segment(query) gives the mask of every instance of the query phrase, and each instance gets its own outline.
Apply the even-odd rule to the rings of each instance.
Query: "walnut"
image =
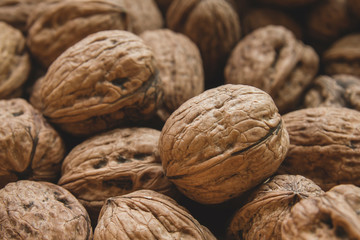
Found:
[[[126,195],[110,198],[106,202],[101,210],[98,224],[95,229],[94,236],[94,240],[106,239],[147,239],[187,239],[212,240],[216,239],[210,231],[206,227],[201,225],[186,209],[179,205],[172,199],[164,195],[151,190],[140,190]]]
[[[271,97],[266,93],[254,87],[243,85],[235,85],[227,84],[206,91],[182,104],[167,120],[162,130],[159,142],[159,151],[166,176],[188,197],[198,202],[206,204],[219,203],[238,196],[260,183],[275,172],[283,160],[285,156],[289,142],[287,132],[282,123],[281,117]]]
[[[4,22],[0,22],[0,60],[0,99],[9,98],[20,97],[23,91],[22,87],[26,80],[29,74],[31,66],[30,59],[25,47],[25,39],[20,31],[12,27]]]
[[[221,85],[220,81],[223,74],[223,68],[225,65],[227,57],[240,38],[241,34],[239,17],[231,4],[224,0],[174,0],[171,4],[166,15],[167,26],[174,31],[183,33],[189,37],[199,48],[202,57],[206,82],[206,88]]]
[[[282,239],[300,239],[298,240],[313,239],[323,240],[332,239],[360,239],[360,214],[360,188],[353,185],[340,185],[333,188],[323,195],[302,200],[292,208],[291,213],[284,222],[282,226]]]
[[[68,154],[63,163],[62,168],[62,175],[58,184],[73,193],[87,209],[92,219],[97,219],[101,208],[107,198],[125,194],[142,189],[151,189],[172,196],[175,192],[175,188],[171,183],[164,175],[160,160],[157,153],[158,140],[160,135],[160,131],[148,128],[125,128],[123,129],[118,129],[95,136],[79,144]]]
[[[158,114],[164,122],[170,115],[176,109],[187,100],[203,92],[204,90],[204,80],[203,67],[200,53],[196,45],[186,36],[180,33],[176,33],[168,29],[161,29],[159,30],[147,31],[139,36],[144,39],[145,43],[152,48],[159,67],[159,75],[162,81],[163,93],[163,106],[158,110]]]
[[[323,59],[324,69],[325,73],[329,75],[342,74],[350,74],[355,76],[360,77],[360,33],[354,33],[345,36],[339,39],[323,53]]]
[[[258,187],[254,190],[244,206],[237,211],[232,218],[228,230],[228,235],[227,239],[281,239],[281,225],[284,219],[288,216],[293,205],[302,199],[323,194],[323,190],[311,180],[299,175],[276,175],[269,180]]]
[[[281,114],[291,110],[299,104],[300,98],[305,89],[312,81],[318,70],[319,59],[312,47],[305,45],[300,41],[295,38],[291,31],[281,26],[275,26],[271,25],[269,26],[260,28],[245,36],[237,45],[232,52],[225,69],[225,82],[235,84],[244,84],[254,86],[263,90],[271,95]]]
[[[154,115],[162,96],[156,63],[151,50],[139,37],[129,32],[120,30],[110,30],[100,32],[90,35],[68,49],[51,65],[44,78],[40,79],[35,86],[30,101],[35,106],[53,123],[58,125],[63,130],[73,135],[89,135],[115,127],[127,125],[128,123],[148,119]]]
[[[311,179],[325,191],[336,185],[350,183],[360,185],[360,170],[357,166],[360,162],[360,112],[352,109],[331,107],[320,107],[318,108],[310,108],[298,110],[284,115],[283,120],[290,137],[290,143],[289,150],[285,159],[279,169],[279,173],[299,174]]]
[[[265,4],[274,5],[272,6],[287,7],[294,8],[302,6],[306,6],[318,1],[321,1],[319,0],[289,0],[285,1],[283,0],[257,0],[255,1],[261,3]]]
[[[11,182],[22,179],[50,181],[56,181],[60,174],[61,164],[65,154],[65,148],[62,140],[58,134],[45,120],[39,111],[35,109],[23,99],[17,98],[8,100],[0,100],[0,163],[0,188]]]
[[[93,235],[89,218],[87,213],[84,208],[73,195],[63,188],[54,184],[46,182],[36,182],[27,180],[23,180],[14,183],[10,183],[0,190],[0,239],[56,239],[91,240]]]

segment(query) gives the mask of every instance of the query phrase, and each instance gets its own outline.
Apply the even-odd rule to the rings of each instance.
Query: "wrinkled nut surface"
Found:
[[[154,52],[155,59],[157,60],[159,71],[159,75],[162,81],[163,95],[163,104],[157,113],[164,122],[170,115],[174,111],[183,103],[187,100],[203,92],[204,90],[204,78],[203,67],[200,53],[196,45],[186,36],[180,33],[176,33],[168,29],[161,29],[159,30],[147,31],[139,36],[151,47]]]
[[[186,209],[179,205],[172,199],[164,195],[151,190],[140,190],[135,192],[125,195],[107,199],[100,213],[98,225],[96,226],[94,234],[94,240],[101,240],[116,239],[120,240],[135,239],[143,240],[152,239],[185,239],[214,240],[216,239],[210,231],[206,227],[201,225]]]
[[[198,202],[207,204],[220,203],[240,195],[260,183],[275,172],[285,157],[289,141],[287,132],[282,123],[281,117],[271,97],[263,91],[254,87],[243,85],[235,85],[227,84],[204,92],[182,104],[167,120],[162,130],[159,142],[159,150],[162,163],[166,175],[179,189],[183,193],[190,198]]]
[[[151,50],[139,37],[127,31],[114,30],[100,32],[90,35],[65,51],[50,67],[45,76],[36,83],[30,101],[37,108],[52,122],[59,125],[65,131],[74,135],[88,135],[119,126],[132,122],[148,119],[154,115],[162,96],[156,63]]]
[[[284,123],[289,134],[290,140],[289,150],[285,159],[279,169],[279,173],[299,174],[311,179],[325,191],[336,185],[349,183],[357,185],[360,185],[360,168],[358,167],[360,163],[360,112],[358,111],[346,108],[323,107],[317,108],[309,108],[299,110],[283,115]]]
[[[237,45],[232,52],[225,69],[225,83],[250,85],[261,89],[270,94],[278,108],[280,113],[285,113],[298,105],[302,94],[307,86],[311,83],[318,70],[319,59],[315,51],[310,47],[297,40],[294,36],[291,31],[281,26],[270,25],[270,26],[260,28],[245,36]]]
[[[93,235],[89,217],[85,209],[72,194],[60,186],[46,182],[38,182],[24,180],[13,183],[10,183],[0,191],[0,239],[25,239],[34,240],[42,239],[87,240],[91,240]]]
[[[22,93],[22,86],[27,79],[30,71],[31,65],[29,56],[25,47],[25,39],[20,31],[16,29],[4,22],[0,22],[0,60],[0,99],[18,97],[20,97]]]
[[[284,222],[282,226],[282,239],[287,240],[297,239],[301,240],[310,239],[326,240],[331,239],[335,240],[339,239],[360,239],[360,214],[360,188],[353,185],[338,185],[321,196],[305,199],[296,204],[292,209],[290,214]]]
[[[117,129],[93,137],[76,146],[67,156],[64,161],[62,167],[62,175],[58,184],[73,193],[87,209],[92,219],[97,219],[101,208],[107,198],[125,194],[142,189],[149,189],[157,191],[164,194],[170,195],[175,192],[175,188],[171,182],[164,176],[163,169],[157,151],[159,137],[160,131],[148,128],[125,128],[121,129]]]
[[[342,74],[348,74],[360,77],[360,34],[353,33],[355,34],[350,34],[339,39],[331,46],[324,52],[323,57],[324,69],[325,73],[329,75]]]
[[[58,133],[47,123],[39,111],[35,109],[23,99],[16,98],[8,100],[0,100],[0,188],[11,182],[23,179],[50,181],[57,181],[60,174],[61,164],[65,154],[65,149],[64,144]]]
[[[276,175],[268,181],[264,183],[254,190],[244,206],[237,211],[232,218],[228,229],[227,236],[227,240],[254,239],[281,239],[281,226],[283,221],[290,213],[291,208],[302,199],[305,199],[309,197],[318,196],[324,193],[319,186],[318,186],[311,180],[299,175]]]

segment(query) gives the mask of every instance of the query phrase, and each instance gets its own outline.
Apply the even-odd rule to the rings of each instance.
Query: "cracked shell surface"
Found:
[[[89,135],[137,121],[148,119],[154,115],[162,96],[156,63],[150,48],[146,46],[142,39],[130,32],[119,30],[111,30],[100,32],[90,35],[65,51],[50,67],[45,76],[36,83],[30,99],[31,103],[43,113],[49,121],[57,125],[63,130],[74,135]]]
[[[10,183],[0,190],[0,239],[14,239],[45,240],[49,239],[78,240],[91,240],[93,235],[89,218],[85,209],[72,194],[60,186],[46,182],[36,182],[27,180],[23,180],[14,183]]]
[[[324,193],[318,185],[317,185],[311,180],[299,175],[276,175],[255,189],[248,198],[245,205],[237,211],[232,218],[228,230],[227,240],[254,239],[281,239],[281,227],[282,223],[290,213],[291,208],[298,202],[309,197],[318,196]]]
[[[282,226],[282,239],[287,240],[297,239],[302,240],[308,239],[329,240],[352,239],[350,240],[360,239],[360,214],[360,188],[350,184],[346,185],[338,185],[323,195],[302,200],[293,207],[290,214],[284,222]]]
[[[162,130],[159,142],[159,150],[162,163],[166,175],[185,195],[194,200],[204,204],[220,203],[240,195],[260,183],[275,172],[285,157],[289,143],[288,134],[282,123],[281,117],[271,97],[263,91],[254,87],[243,85],[235,85],[227,84],[204,92],[182,104],[167,120]]]
[[[141,240],[156,239],[183,239],[216,240],[214,236],[206,227],[201,225],[186,209],[179,205],[172,199],[164,195],[151,190],[140,190],[129,194],[108,199],[101,210],[99,218],[99,222],[95,229],[94,236],[94,240],[101,240],[116,239],[120,240],[137,239]]]
[[[23,99],[0,100],[0,187],[4,187],[7,183],[23,179],[50,181],[56,181],[60,174],[61,164],[65,154],[65,146],[59,134],[48,124],[39,111],[35,109],[27,102]]]

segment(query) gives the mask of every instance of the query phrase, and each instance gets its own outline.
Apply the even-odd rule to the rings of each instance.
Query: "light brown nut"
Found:
[[[205,240],[214,240],[216,239],[210,231],[206,227],[201,225],[186,209],[179,205],[172,199],[164,195],[151,190],[140,190],[135,192],[120,196],[107,199],[101,211],[99,218],[99,222],[95,229],[94,236],[94,240],[102,240],[115,239],[120,240],[137,239],[141,240],[156,239],[179,239],[190,240],[194,239]]]
[[[254,87],[243,85],[235,85],[227,84],[208,90],[189,100],[179,107],[167,120],[162,130],[159,142],[159,152],[166,175],[186,196],[198,202],[206,204],[220,203],[240,195],[263,181],[275,172],[285,157],[289,141],[286,129],[283,126],[281,117],[271,97],[266,93]]]
[[[45,120],[39,111],[35,109],[23,99],[0,100],[0,188],[11,182],[22,179],[50,181],[57,181],[60,174],[61,164],[65,154],[65,148],[62,140],[59,135]]]
[[[203,92],[204,90],[204,78],[203,67],[200,53],[197,47],[189,38],[182,34],[173,32],[172,30],[166,29],[161,29],[159,30],[147,31],[139,36],[151,47],[154,52],[155,59],[157,60],[159,71],[159,75],[162,81],[163,93],[163,105],[158,111],[159,117],[165,122],[172,112],[176,110],[179,106],[187,100]]]
[[[293,207],[290,214],[284,222],[282,226],[282,239],[287,240],[297,239],[301,240],[314,239],[321,240],[360,239],[360,214],[360,188],[353,185],[339,185],[324,194],[324,195],[302,200]]]
[[[281,239],[281,227],[282,223],[290,213],[291,208],[302,199],[305,199],[309,197],[318,196],[324,193],[319,186],[318,186],[311,180],[299,175],[276,175],[269,180],[258,187],[252,192],[245,205],[237,211],[232,218],[227,233],[227,239],[239,239]]]
[[[319,0],[286,0],[288,1],[280,0],[257,0],[255,1],[263,4],[274,5],[272,6],[287,7],[295,8],[297,7],[309,5],[317,1],[321,1]]]
[[[74,135],[89,135],[129,123],[148,119],[154,115],[162,96],[156,63],[151,49],[137,36],[127,31],[114,30],[100,32],[90,35],[68,49],[51,65],[44,78],[40,79],[34,88],[33,96],[30,100],[33,105],[39,109],[47,117],[49,121],[58,125],[65,131]]]
[[[318,108],[310,108],[298,110],[284,115],[283,120],[290,137],[290,143],[289,150],[285,159],[279,169],[279,173],[299,174],[311,179],[325,191],[336,185],[340,184],[351,183],[360,186],[360,112],[358,111],[346,108],[324,107]]]
[[[345,36],[339,39],[323,53],[323,59],[324,69],[325,73],[329,75],[342,74],[348,74],[360,77],[360,33],[354,33]]]
[[[0,22],[0,60],[0,99],[18,97],[20,97],[22,93],[22,87],[28,77],[30,71],[31,65],[30,61],[29,56],[25,47],[25,39],[20,31],[7,24],[4,22]]]
[[[319,59],[315,51],[310,47],[297,40],[289,30],[281,26],[275,26],[272,25],[260,28],[249,34],[239,42],[232,52],[225,69],[225,82],[233,84],[242,84],[254,86],[263,90],[271,95],[278,108],[280,113],[284,113],[294,108],[299,104],[300,98],[305,89],[312,81],[318,70]]]
[[[10,183],[0,190],[0,239],[18,239],[41,240],[53,239],[74,240],[91,240],[93,235],[91,225],[88,214],[84,208],[72,194],[60,186],[47,182],[36,182],[27,180],[23,180],[14,183]]]

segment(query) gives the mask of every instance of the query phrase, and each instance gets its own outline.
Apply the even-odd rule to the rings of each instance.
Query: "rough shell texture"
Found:
[[[343,183],[351,183],[356,185],[360,185],[360,112],[352,109],[342,108],[321,107],[319,108],[309,108],[295,111],[284,115],[283,120],[290,137],[290,144],[288,153],[279,170],[280,173],[299,174],[311,179],[325,191],[336,185]]]
[[[151,239],[187,239],[212,240],[216,239],[208,229],[200,224],[186,209],[179,205],[172,199],[162,194],[149,190],[141,190],[125,195],[108,199],[102,209],[99,218],[99,223],[95,229],[94,240],[98,240],[102,239],[106,240],[111,239],[125,240],[132,239],[146,240]]]
[[[183,33],[189,37],[199,47],[202,57],[204,66],[206,83],[217,81],[222,77],[224,65],[229,54],[240,38],[241,32],[239,18],[233,7],[226,0],[174,0],[168,9],[166,18],[168,27],[175,31]]]
[[[48,239],[81,240],[91,240],[93,235],[89,217],[85,209],[72,194],[63,188],[54,184],[46,182],[37,182],[25,180],[12,183],[0,190],[0,239],[15,239],[44,240]]]
[[[270,94],[274,100],[281,113],[287,112],[298,105],[301,96],[305,89],[312,81],[318,70],[319,58],[313,49],[309,46],[303,44],[295,38],[291,31],[283,27],[270,25],[272,26],[263,27],[256,30],[249,34],[239,42],[232,52],[225,69],[225,83],[242,84],[254,86],[259,88]]]
[[[20,97],[22,93],[22,86],[27,79],[30,71],[31,66],[29,56],[25,47],[25,39],[20,31],[3,22],[0,22],[0,60],[0,99],[15,97]]]
[[[160,81],[156,64],[152,51],[140,38],[130,32],[118,30],[110,30],[92,34],[68,49],[52,64],[45,76],[36,83],[30,100],[50,121],[59,125],[63,130],[75,135],[87,135],[126,124],[130,121],[134,121],[148,119],[154,115],[161,97]]]
[[[65,149],[62,140],[58,134],[45,120],[41,114],[23,99],[13,99],[9,100],[0,100],[0,187],[4,187],[7,183],[21,179],[25,179],[51,181],[56,181],[60,174],[61,164],[65,154]]]
[[[131,28],[129,24],[129,18],[124,6],[120,1],[112,0],[64,0],[60,1],[47,3],[46,7],[42,7],[33,12],[29,18],[27,44],[32,53],[43,65],[47,67],[62,53],[68,48],[88,35],[99,31],[116,29],[127,30]]]
[[[282,239],[287,240],[297,239],[301,240],[310,239],[327,240],[354,239],[360,239],[360,214],[360,188],[353,185],[340,185],[333,188],[321,196],[305,199],[296,204],[291,211],[291,213],[284,222],[282,228]]]
[[[256,0],[256,2],[277,6],[284,7],[294,7],[305,6],[321,0],[286,0],[288,1],[280,0]]]
[[[160,131],[148,128],[123,128],[104,133],[93,137],[76,146],[67,156],[64,161],[62,167],[62,175],[58,184],[72,192],[87,209],[92,219],[97,219],[99,213],[102,206],[107,198],[125,194],[141,189],[151,189],[166,194],[170,195],[175,192],[175,188],[171,183],[164,175],[160,159],[157,153],[157,149]]]
[[[159,150],[163,166],[166,174],[185,195],[194,200],[204,204],[220,203],[240,195],[260,183],[275,172],[283,160],[285,156],[289,142],[288,136],[274,102],[268,94],[254,87],[243,85],[235,85],[227,84],[208,90],[197,96],[192,98],[179,107],[167,120],[162,130],[159,143]]]
[[[288,216],[293,205],[301,200],[309,197],[318,196],[324,193],[319,186],[318,186],[311,180],[299,175],[276,175],[268,181],[257,187],[246,202],[248,202],[244,206],[235,213],[230,223],[228,230],[228,235],[227,239],[255,239],[281,239],[281,225],[284,219]]]
[[[342,74],[343,75],[339,75],[327,76],[323,75],[318,77],[314,80],[313,85],[310,89],[306,94],[304,103],[305,107],[346,107],[355,109],[360,111],[360,78],[355,76]]]
[[[324,52],[323,57],[324,69],[325,73],[329,75],[340,74],[350,74],[355,76],[360,77],[360,33],[355,33],[346,36],[339,39],[331,46]]]
[[[144,39],[145,43],[151,47],[154,52],[155,59],[157,60],[159,71],[159,75],[162,81],[163,93],[163,104],[157,113],[164,122],[174,110],[187,100],[203,92],[204,90],[204,78],[203,67],[200,53],[196,45],[186,36],[180,33],[176,33],[168,29],[163,29],[159,30],[147,31],[139,36]]]

